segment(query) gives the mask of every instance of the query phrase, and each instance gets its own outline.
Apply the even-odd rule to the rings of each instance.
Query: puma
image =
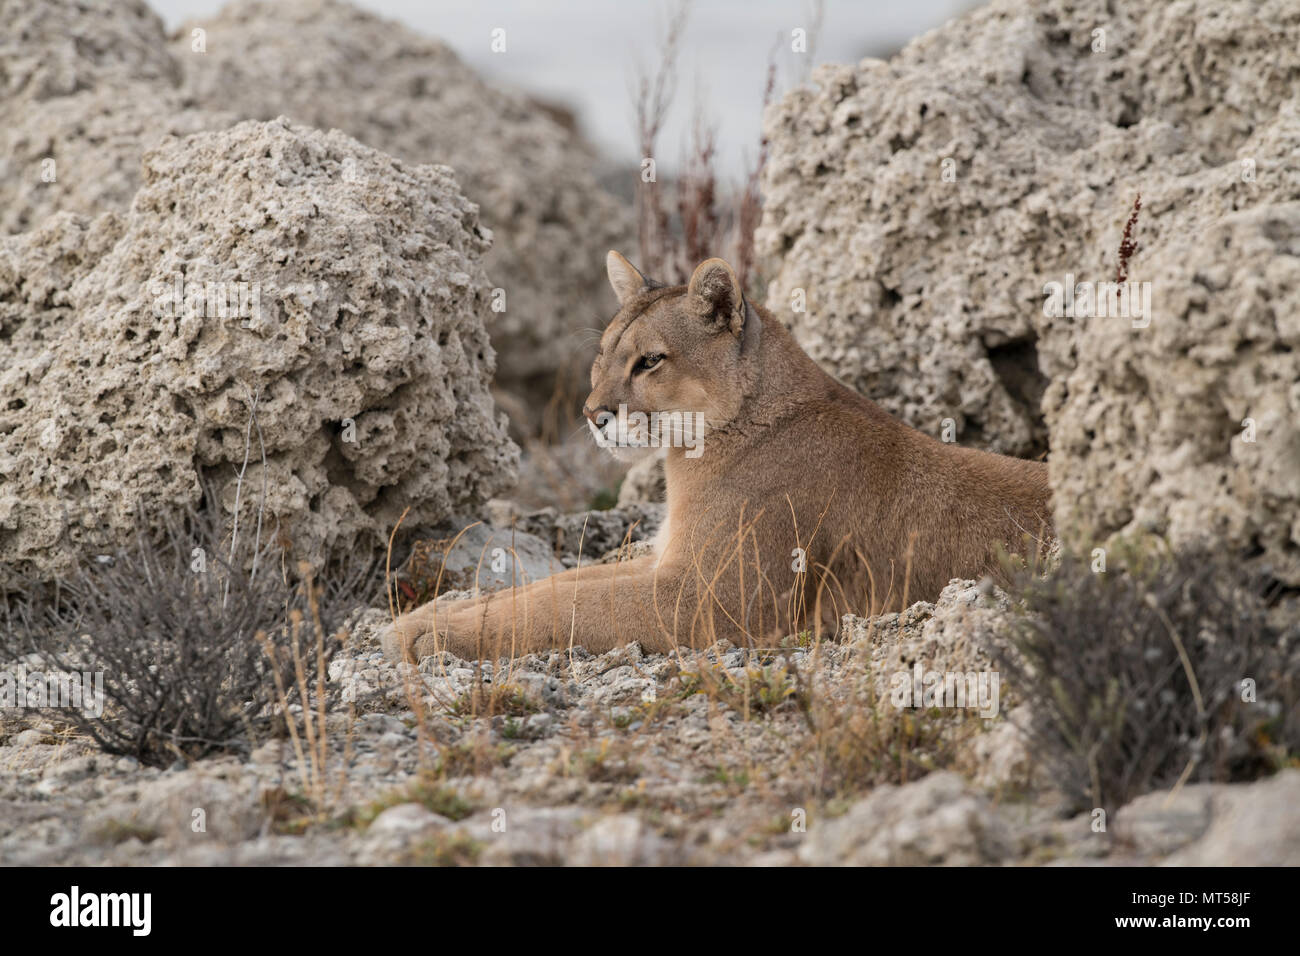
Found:
[[[392,658],[424,657],[442,649],[466,659],[513,655],[576,645],[596,654],[635,640],[650,652],[704,646],[724,637],[738,644],[772,642],[797,631],[833,629],[844,613],[875,614],[936,596],[951,578],[999,577],[998,548],[1023,554],[1045,547],[1052,535],[1047,465],[946,444],[910,428],[821,370],[767,310],[745,298],[732,267],[717,257],[699,264],[686,287],[668,287],[646,278],[620,254],[610,251],[605,265],[620,308],[603,333],[591,373],[592,389],[583,411],[601,443],[666,441],[667,514],[649,555],[615,563],[581,566],[545,579],[473,599],[428,604],[397,618],[381,637]],[[650,437],[646,422],[671,422],[670,433]]]

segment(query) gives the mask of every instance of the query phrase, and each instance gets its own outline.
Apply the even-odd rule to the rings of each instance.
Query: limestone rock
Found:
[[[445,827],[452,823],[448,818],[434,813],[418,803],[404,803],[389,808],[380,813],[370,825],[368,832],[371,837],[389,840],[405,841]]]
[[[1269,573],[1291,585],[1300,584],[1300,201],[1258,207],[1200,222],[1151,256],[1147,274],[1165,300],[1148,329],[1100,328],[1098,319],[1077,340],[1077,367],[1048,390],[1047,410],[1052,429],[1051,471],[1058,529],[1084,549],[1100,544],[1111,534],[1148,530],[1167,535],[1175,545],[1227,546],[1258,557]],[[1290,111],[1293,173],[1293,189],[1300,191],[1300,123]]]
[[[412,582],[431,591],[435,585],[442,594],[449,590],[494,591],[516,585],[523,587],[564,569],[564,565],[541,538],[515,528],[466,521],[452,524],[437,537],[420,538],[413,542],[411,553],[398,572],[398,579]]]
[[[1196,837],[1195,841],[1165,859],[1163,864],[1177,866],[1300,866],[1300,770],[1289,768],[1272,777],[1243,784],[1199,786],[1191,801],[1204,801],[1208,795],[1210,820],[1207,828],[1203,818],[1184,830],[1187,836]],[[1163,801],[1164,793],[1135,801],[1150,804],[1157,796]]]
[[[1300,860],[1300,771],[1289,769],[1271,777],[1247,783],[1197,783],[1183,788],[1174,796],[1168,791],[1155,791],[1131,801],[1115,814],[1114,829],[1116,839],[1142,857],[1164,857],[1166,866],[1295,866]]]
[[[1223,789],[1221,784],[1193,784],[1183,787],[1175,796],[1166,791],[1158,791],[1141,796],[1122,807],[1116,814],[1113,827],[1116,838],[1142,856],[1165,856],[1203,835],[1212,818],[1215,792]]]
[[[666,502],[666,479],[663,455],[657,455],[639,461],[629,469],[619,489],[617,504],[620,508],[630,505],[641,504],[661,504]]]
[[[88,273],[121,233],[122,225],[117,217],[109,213],[93,222],[70,213],[59,213],[44,221],[30,232],[14,237],[0,238],[0,287],[6,292],[0,299],[0,349],[9,349],[9,355],[41,352],[57,345],[59,329],[75,312],[71,291],[76,281]],[[26,403],[27,399],[10,397],[9,401]]]
[[[816,360],[923,432],[1021,455],[1050,450],[1059,531],[1085,546],[1118,531],[1150,527],[1182,542],[1201,532],[1263,555],[1276,575],[1293,584],[1300,579],[1300,415],[1295,199],[1300,189],[1300,113],[1291,101],[1300,55],[1300,9],[1286,2],[1110,3],[1105,0],[998,0],[909,43],[895,59],[820,68],[812,84],[772,106],[764,124],[771,142],[759,250],[776,268],[767,299]],[[1128,281],[1152,284],[1152,319],[1048,315],[1046,283],[1114,282],[1122,229],[1137,194],[1144,197]],[[1255,422],[1256,442],[1242,443],[1246,418]],[[802,289],[807,311],[793,310]]]
[[[1005,825],[982,796],[968,789],[959,776],[945,771],[902,786],[882,785],[851,807],[845,815],[812,824],[798,853],[800,861],[812,865],[893,866],[992,864],[1008,858],[1014,852],[1013,841]]]
[[[518,457],[488,394],[494,359],[482,322],[490,291],[480,263],[489,241],[447,167],[408,166],[336,132],[327,134],[277,121],[165,141],[144,157],[144,184],[126,217],[106,216],[92,222],[61,215],[36,233],[0,240],[0,321],[11,339],[0,347],[0,561],[44,575],[66,570],[76,554],[132,537],[141,518],[162,508],[195,503],[207,478],[227,511],[233,510],[252,397],[260,396],[241,505],[250,510],[264,496],[270,528],[279,524],[301,556],[384,536],[409,504],[411,522],[431,524],[471,509],[511,482]],[[29,272],[41,280],[36,290],[25,284]]]
[[[143,0],[0,0],[0,20],[6,27],[0,38],[0,102],[6,106],[16,101],[37,103],[97,86],[105,77],[174,86],[180,74],[167,49],[163,22]]]
[[[601,818],[575,840],[568,863],[577,866],[653,866],[664,864],[667,848],[664,840],[651,830],[636,815],[624,813]]]
[[[0,18],[7,26],[0,40],[0,233],[30,230],[58,210],[90,215],[127,208],[140,184],[140,154],[167,135],[183,135],[203,129],[229,127],[237,118],[221,110],[208,111],[183,108],[176,88],[181,73],[169,52],[162,21],[141,1],[2,0]]]
[[[0,232],[12,233],[34,228],[57,210],[92,216],[110,210],[125,210],[139,187],[142,152],[168,136],[181,136],[204,129],[224,128],[236,122],[233,114],[181,108],[176,92],[142,83],[108,83],[24,109],[0,108],[0,115],[6,118],[0,128]]]
[[[954,579],[942,590],[937,603],[917,602],[902,611],[866,618],[846,614],[843,623],[848,643],[870,655],[872,671],[882,677],[882,692],[888,683],[888,675],[900,670],[909,670],[918,662],[928,669],[952,671],[986,670],[992,666],[986,650],[988,644],[996,639],[1009,607],[1009,599],[1005,593],[990,582]]]
[[[241,119],[271,120],[281,115],[324,130],[336,128],[409,163],[452,164],[467,196],[482,207],[485,227],[497,238],[485,261],[495,291],[487,317],[500,357],[501,395],[521,415],[520,433],[536,431],[559,374],[567,386],[585,373],[591,354],[584,332],[616,309],[600,264],[608,248],[626,245],[632,234],[630,210],[597,183],[595,156],[540,104],[484,84],[446,45],[334,0],[233,3],[209,22],[187,25],[169,42],[159,18],[141,1],[4,0],[0,13],[7,30],[0,40],[0,233],[33,229],[56,210],[90,215],[126,209],[140,184],[141,154],[166,136],[226,128]],[[198,44],[192,30],[206,31]]]
[[[105,806],[98,807],[87,822],[86,830],[101,840],[112,839],[114,832],[137,832],[175,844],[232,843],[249,839],[257,834],[268,816],[262,805],[257,781],[241,773],[238,761],[227,760],[201,764],[140,782]]]
[[[484,847],[480,864],[495,866],[555,866],[564,864],[569,850],[589,815],[579,807],[522,807],[507,811],[505,830],[493,829],[493,823],[498,817],[488,814],[465,821],[461,828],[469,837]]]
[[[966,698],[972,713],[982,716],[984,731],[969,742],[975,781],[988,787],[1023,784],[1032,779],[1037,768],[1029,749],[1029,741],[1022,729],[1030,718],[1024,702],[1015,702],[990,656],[990,647],[1003,645],[1010,604],[1007,594],[991,583],[954,579],[943,589],[936,603],[917,602],[903,611],[866,618],[845,614],[842,623],[849,646],[867,659],[875,681],[875,693],[887,702],[897,681],[924,681],[929,673],[962,675],[967,693],[972,689],[968,675],[976,675],[976,699]],[[1016,708],[1014,718],[1010,714],[1014,702]]]
[[[634,503],[607,510],[594,510],[562,514],[553,508],[546,508],[520,515],[516,519],[516,527],[545,540],[567,565],[576,564],[580,555],[584,563],[616,553],[615,558],[627,559],[645,551],[640,545],[651,542],[662,525],[667,507],[661,504]]]
[[[504,311],[489,313],[489,329],[499,355],[498,383],[542,400],[549,398],[557,368],[585,374],[590,358],[581,330],[604,322],[616,309],[602,267],[606,252],[631,236],[630,211],[597,184],[594,156],[534,102],[486,85],[443,43],[336,0],[236,0],[211,19],[186,25],[173,45],[188,102],[201,108],[230,109],[247,118],[269,119],[281,115],[323,129],[336,128],[407,162],[448,164],[454,168],[467,196],[481,206],[483,223],[494,232],[494,246],[484,263],[494,286],[504,291]],[[206,30],[206,53],[193,53],[190,32],[195,26]]]

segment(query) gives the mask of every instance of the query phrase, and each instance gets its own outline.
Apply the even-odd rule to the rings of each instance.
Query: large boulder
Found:
[[[881,785],[855,803],[841,816],[813,823],[798,851],[799,860],[811,866],[967,866],[996,864],[1015,856],[1015,839],[1005,821],[1001,819],[982,794],[968,786],[956,773],[940,772],[901,786]]]
[[[56,346],[73,320],[76,311],[72,290],[77,281],[88,273],[116,240],[122,227],[119,216],[109,213],[94,221],[68,213],[59,213],[39,223],[38,227],[20,236],[0,238],[0,353],[9,363],[20,357],[31,357]],[[30,397],[14,395],[7,398],[7,412],[19,411],[30,402]]]
[[[16,102],[38,103],[96,86],[106,79],[175,85],[180,73],[166,48],[163,23],[143,0],[0,0],[0,19],[6,26],[0,37],[0,105]]]
[[[16,233],[31,229],[58,210],[92,216],[105,211],[126,209],[139,186],[142,151],[170,135],[181,136],[202,130],[229,127],[236,119],[233,114],[183,108],[176,92],[141,83],[106,83],[93,89],[47,100],[34,109],[0,109],[6,119],[0,129],[0,233]]]
[[[1059,528],[1080,544],[1098,543],[1116,533],[1150,530],[1165,534],[1178,546],[1221,542],[1258,557],[1268,572],[1292,585],[1300,584],[1300,110],[1289,102],[1239,145],[1236,159],[1180,177],[1151,176],[1143,200],[1144,247],[1133,262],[1134,277],[1151,284],[1154,316],[1147,328],[1107,317],[1080,319],[1072,330],[1061,318],[1049,334],[1071,361],[1057,372],[1043,402],[1052,441],[1051,469]]]
[[[304,556],[383,537],[409,505],[411,524],[431,524],[473,509],[513,481],[518,456],[488,395],[494,358],[483,322],[491,292],[481,261],[490,241],[448,167],[409,166],[337,132],[321,133],[279,120],[167,140],[144,155],[144,183],[125,216],[107,214],[93,221],[63,213],[29,233],[0,241],[0,564],[44,576],[65,572],[79,554],[131,538],[148,514],[197,502],[201,479],[211,483],[225,509],[265,506],[267,519]]]
[[[229,126],[237,119],[229,113],[184,108],[176,87],[181,73],[169,52],[162,22],[143,2],[102,0],[0,0],[0,20],[7,26],[0,38],[0,234],[32,229],[57,210],[90,215],[126,207],[140,185],[140,153],[164,137]]]
[[[488,324],[499,355],[498,383],[535,401],[514,406],[523,414],[540,409],[555,387],[556,370],[584,375],[591,357],[584,330],[616,310],[602,268],[605,253],[631,236],[631,212],[598,185],[590,152],[536,103],[487,85],[443,43],[337,0],[237,0],[211,19],[188,23],[178,31],[173,50],[182,70],[187,106],[233,110],[243,117],[267,119],[281,115],[323,129],[337,128],[374,147],[410,162],[450,164],[495,238],[485,266],[495,286],[502,290]],[[205,52],[195,52],[194,29],[203,29]]]
[[[1274,575],[1300,584],[1300,324],[1295,320],[1300,273],[1295,200],[1300,197],[1300,116],[1291,101],[1300,60],[1300,9],[1285,2],[999,0],[916,40],[892,60],[821,68],[813,82],[772,107],[764,123],[771,143],[759,248],[775,269],[768,300],[811,353],[834,373],[923,431],[1010,453],[1036,454],[1050,445],[1058,527],[1069,539],[1088,546],[1121,531],[1156,530],[1179,542],[1209,535],[1264,558]],[[1070,316],[1048,309],[1046,284],[1115,281],[1122,232],[1138,193],[1143,200],[1128,280],[1152,285],[1152,317]],[[798,289],[806,296],[807,311],[794,311]]]

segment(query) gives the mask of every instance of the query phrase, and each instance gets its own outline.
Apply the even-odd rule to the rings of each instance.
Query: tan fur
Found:
[[[709,425],[698,458],[674,447],[666,452],[667,518],[654,555],[612,564],[583,567],[485,598],[420,608],[398,619],[383,637],[388,654],[424,656],[444,648],[465,659],[578,645],[598,653],[634,640],[653,652],[707,644],[724,637],[738,643],[772,641],[795,630],[834,628],[842,613],[880,613],[919,599],[933,600],[950,578],[998,576],[997,547],[1022,553],[1042,547],[1051,535],[1047,466],[942,443],[903,424],[820,369],[769,312],[743,298],[733,270],[719,258],[700,264],[687,287],[663,288],[647,281],[621,256],[611,251],[606,265],[621,308],[603,334],[585,411],[591,419],[602,409],[704,412]],[[651,371],[634,371],[638,359],[659,354],[667,357]],[[804,572],[795,570],[802,551]]]

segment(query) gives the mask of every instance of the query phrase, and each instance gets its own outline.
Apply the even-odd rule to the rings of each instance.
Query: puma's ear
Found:
[[[608,278],[620,305],[624,305],[634,295],[649,284],[646,279],[626,258],[616,251],[611,250],[607,253],[606,264]]]
[[[689,282],[687,300],[689,309],[706,321],[730,332],[739,338],[744,328],[745,320],[745,311],[741,288],[735,272],[725,261],[719,258],[711,258],[698,265]]]

